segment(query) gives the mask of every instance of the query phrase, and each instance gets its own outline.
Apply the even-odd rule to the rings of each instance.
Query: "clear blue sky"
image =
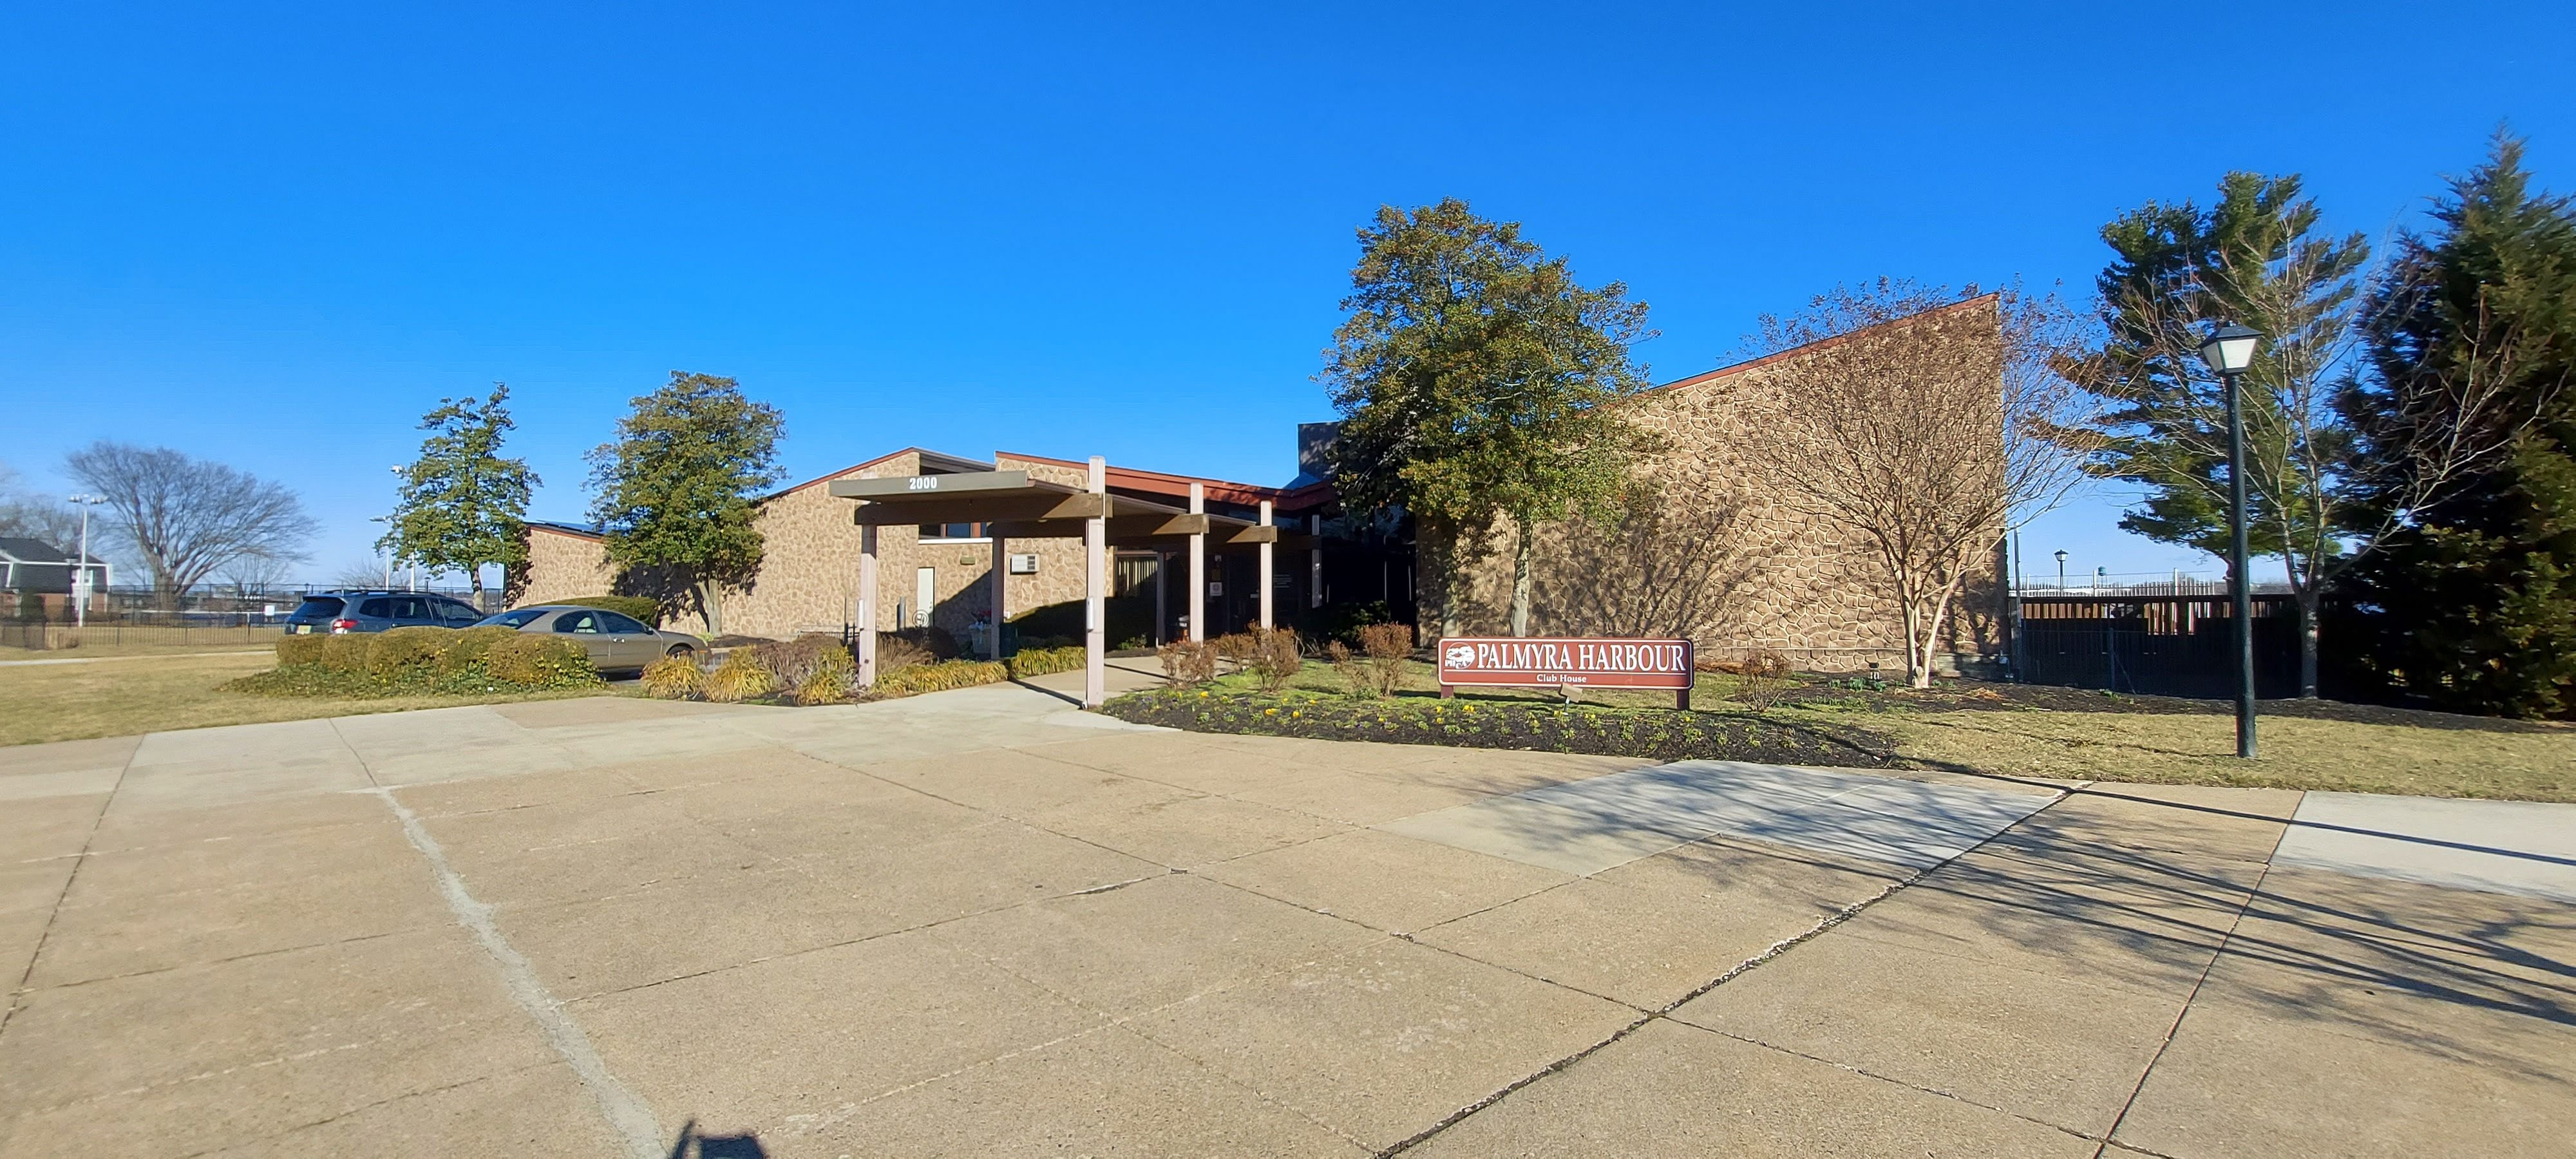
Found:
[[[325,523],[309,572],[319,578],[363,558],[422,410],[505,379],[519,398],[520,449],[545,477],[534,515],[576,519],[585,508],[582,460],[625,404],[676,368],[732,375],[787,414],[786,469],[800,480],[907,443],[983,455],[996,447],[1277,483],[1292,475],[1292,424],[1329,416],[1315,373],[1355,251],[1352,232],[1377,207],[1460,195],[1651,302],[1663,337],[1645,350],[1660,378],[1730,361],[1757,317],[1840,281],[1877,277],[2091,286],[2104,219],[2145,199],[2201,196],[2226,168],[2305,173],[2335,227],[2382,235],[2416,222],[2440,175],[2472,166],[2500,121],[2532,138],[2532,165],[2554,189],[2576,189],[2576,30],[2564,4],[2340,4],[1710,7],[1300,5],[1292,15],[1065,5],[960,13],[825,6],[319,6],[19,7],[0,50],[0,458],[55,489],[61,454],[96,437],[168,445],[287,482]],[[2024,537],[2032,567],[2062,546],[2076,571],[2206,566],[2192,554],[2120,535],[2115,494],[2055,514]]]

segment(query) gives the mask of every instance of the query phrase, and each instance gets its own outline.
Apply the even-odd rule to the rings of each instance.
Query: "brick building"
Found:
[[[1806,347],[1670,382],[1625,403],[1665,444],[1640,472],[1659,496],[1620,528],[1542,528],[1534,566],[1533,631],[1545,635],[1689,635],[1707,656],[1776,649],[1801,667],[1836,671],[1902,663],[1900,618],[1875,581],[1878,564],[1845,530],[1811,523],[1769,502],[1749,481],[1746,438],[1773,404],[1776,370]],[[1247,519],[1267,500],[1283,529],[1317,533],[1317,547],[1280,552],[1273,579],[1278,621],[1290,625],[1330,622],[1373,603],[1398,620],[1415,621],[1419,582],[1408,523],[1342,512],[1323,467],[1332,425],[1311,423],[1298,430],[1298,477],[1277,487],[1110,466],[1109,492],[1178,507],[1196,482],[1211,514]],[[766,560],[752,582],[724,599],[727,632],[770,638],[843,630],[857,605],[860,529],[851,522],[855,501],[829,495],[832,480],[1020,470],[1043,482],[1082,486],[1083,462],[1002,451],[985,460],[911,447],[797,484],[760,501]],[[981,652],[993,617],[988,583],[993,551],[979,524],[885,527],[879,534],[880,630],[932,624]],[[1186,551],[1118,549],[1110,565],[1110,647],[1180,636]],[[1070,625],[1084,591],[1079,540],[1009,540],[1005,618],[1043,636],[1042,624]],[[532,522],[527,564],[511,576],[510,598],[520,604],[624,590],[590,528]],[[1963,664],[2002,653],[2001,556],[1960,595],[1948,632],[1950,649]],[[1253,549],[1217,549],[1208,564],[1210,634],[1239,630],[1256,622]],[[1503,634],[1510,582],[1510,533],[1485,537],[1491,550],[1464,569],[1468,631]],[[1047,607],[1067,614],[1022,621]],[[1992,308],[1991,298],[1949,308]]]

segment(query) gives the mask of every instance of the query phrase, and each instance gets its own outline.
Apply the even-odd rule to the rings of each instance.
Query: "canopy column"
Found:
[[[1165,625],[1168,621],[1168,604],[1167,591],[1169,580],[1169,553],[1158,548],[1155,552],[1156,566],[1154,575],[1155,603],[1154,625],[1151,640],[1158,647],[1168,642],[1164,637]]]
[[[1203,532],[1194,532],[1188,536],[1190,557],[1188,570],[1189,592],[1185,605],[1188,622],[1187,638],[1194,643],[1207,640],[1205,611],[1206,607],[1205,567],[1207,562],[1206,537]],[[1204,514],[1204,484],[1194,482],[1189,485],[1189,514],[1196,515]]]
[[[1084,708],[1097,708],[1105,701],[1105,608],[1104,604],[1106,539],[1106,518],[1094,516],[1085,520],[1086,634],[1086,671]],[[1092,495],[1105,495],[1105,458],[1092,455],[1088,465],[1087,490]]]
[[[862,526],[854,639],[856,652],[857,682],[861,688],[873,687],[877,677],[878,529],[874,526]]]
[[[988,658],[999,662],[1003,657],[1003,628],[1006,618],[1006,587],[1007,555],[1006,538],[995,528],[987,525],[991,541],[988,647]]]
[[[1274,628],[1273,605],[1273,580],[1274,544],[1267,540],[1258,543],[1258,603],[1260,628],[1266,632]],[[1258,506],[1258,524],[1266,528],[1272,525],[1272,502],[1264,499]]]

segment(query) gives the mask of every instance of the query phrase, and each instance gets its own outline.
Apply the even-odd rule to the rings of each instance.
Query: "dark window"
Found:
[[[417,597],[396,597],[391,601],[393,609],[390,618],[410,622],[423,622],[431,618],[424,600]]]
[[[318,620],[336,617],[345,609],[345,602],[337,597],[306,597],[290,618],[298,620]]]
[[[601,633],[600,618],[604,613],[592,611],[566,612],[555,621],[554,630],[559,633],[596,634]]]
[[[980,523],[947,523],[943,524],[924,524],[917,527],[919,539],[975,539],[985,537],[985,526]]]
[[[381,597],[364,600],[359,607],[357,615],[378,618],[391,618],[390,601]]]
[[[604,611],[597,613],[607,632],[624,634],[647,633],[651,630],[636,620],[616,613]]]
[[[524,626],[545,614],[542,609],[519,609],[496,614],[482,621],[482,625],[506,627],[516,629]]]

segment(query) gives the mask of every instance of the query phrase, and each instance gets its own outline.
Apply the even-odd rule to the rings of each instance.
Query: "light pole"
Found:
[[[2228,440],[2230,547],[2230,590],[2235,627],[2238,676],[2236,702],[2237,757],[2250,760],[2257,756],[2254,677],[2243,434],[2239,400],[2241,376],[2249,367],[2262,337],[2260,332],[2233,322],[2215,327],[2198,347],[2201,357],[2223,380]]]
[[[2069,553],[2062,549],[2054,552],[2054,557],[2057,563],[2058,577],[2057,587],[2060,595],[2066,595],[2067,587],[2065,575],[2065,566]]]
[[[393,556],[391,551],[387,551],[384,558],[384,590],[391,592],[391,576],[394,564]],[[391,517],[371,517],[370,521],[388,525],[390,531]]]
[[[409,562],[409,577],[408,590],[419,591],[419,564],[416,558]],[[398,479],[407,477],[407,468],[401,465],[393,465],[389,469]],[[390,589],[390,564],[386,583]]]
[[[73,571],[72,595],[76,619],[76,628],[85,628],[85,611],[93,590],[90,562],[86,549],[90,507],[107,501],[104,497],[85,494],[67,495],[68,501],[79,506],[81,511],[79,539]]]

